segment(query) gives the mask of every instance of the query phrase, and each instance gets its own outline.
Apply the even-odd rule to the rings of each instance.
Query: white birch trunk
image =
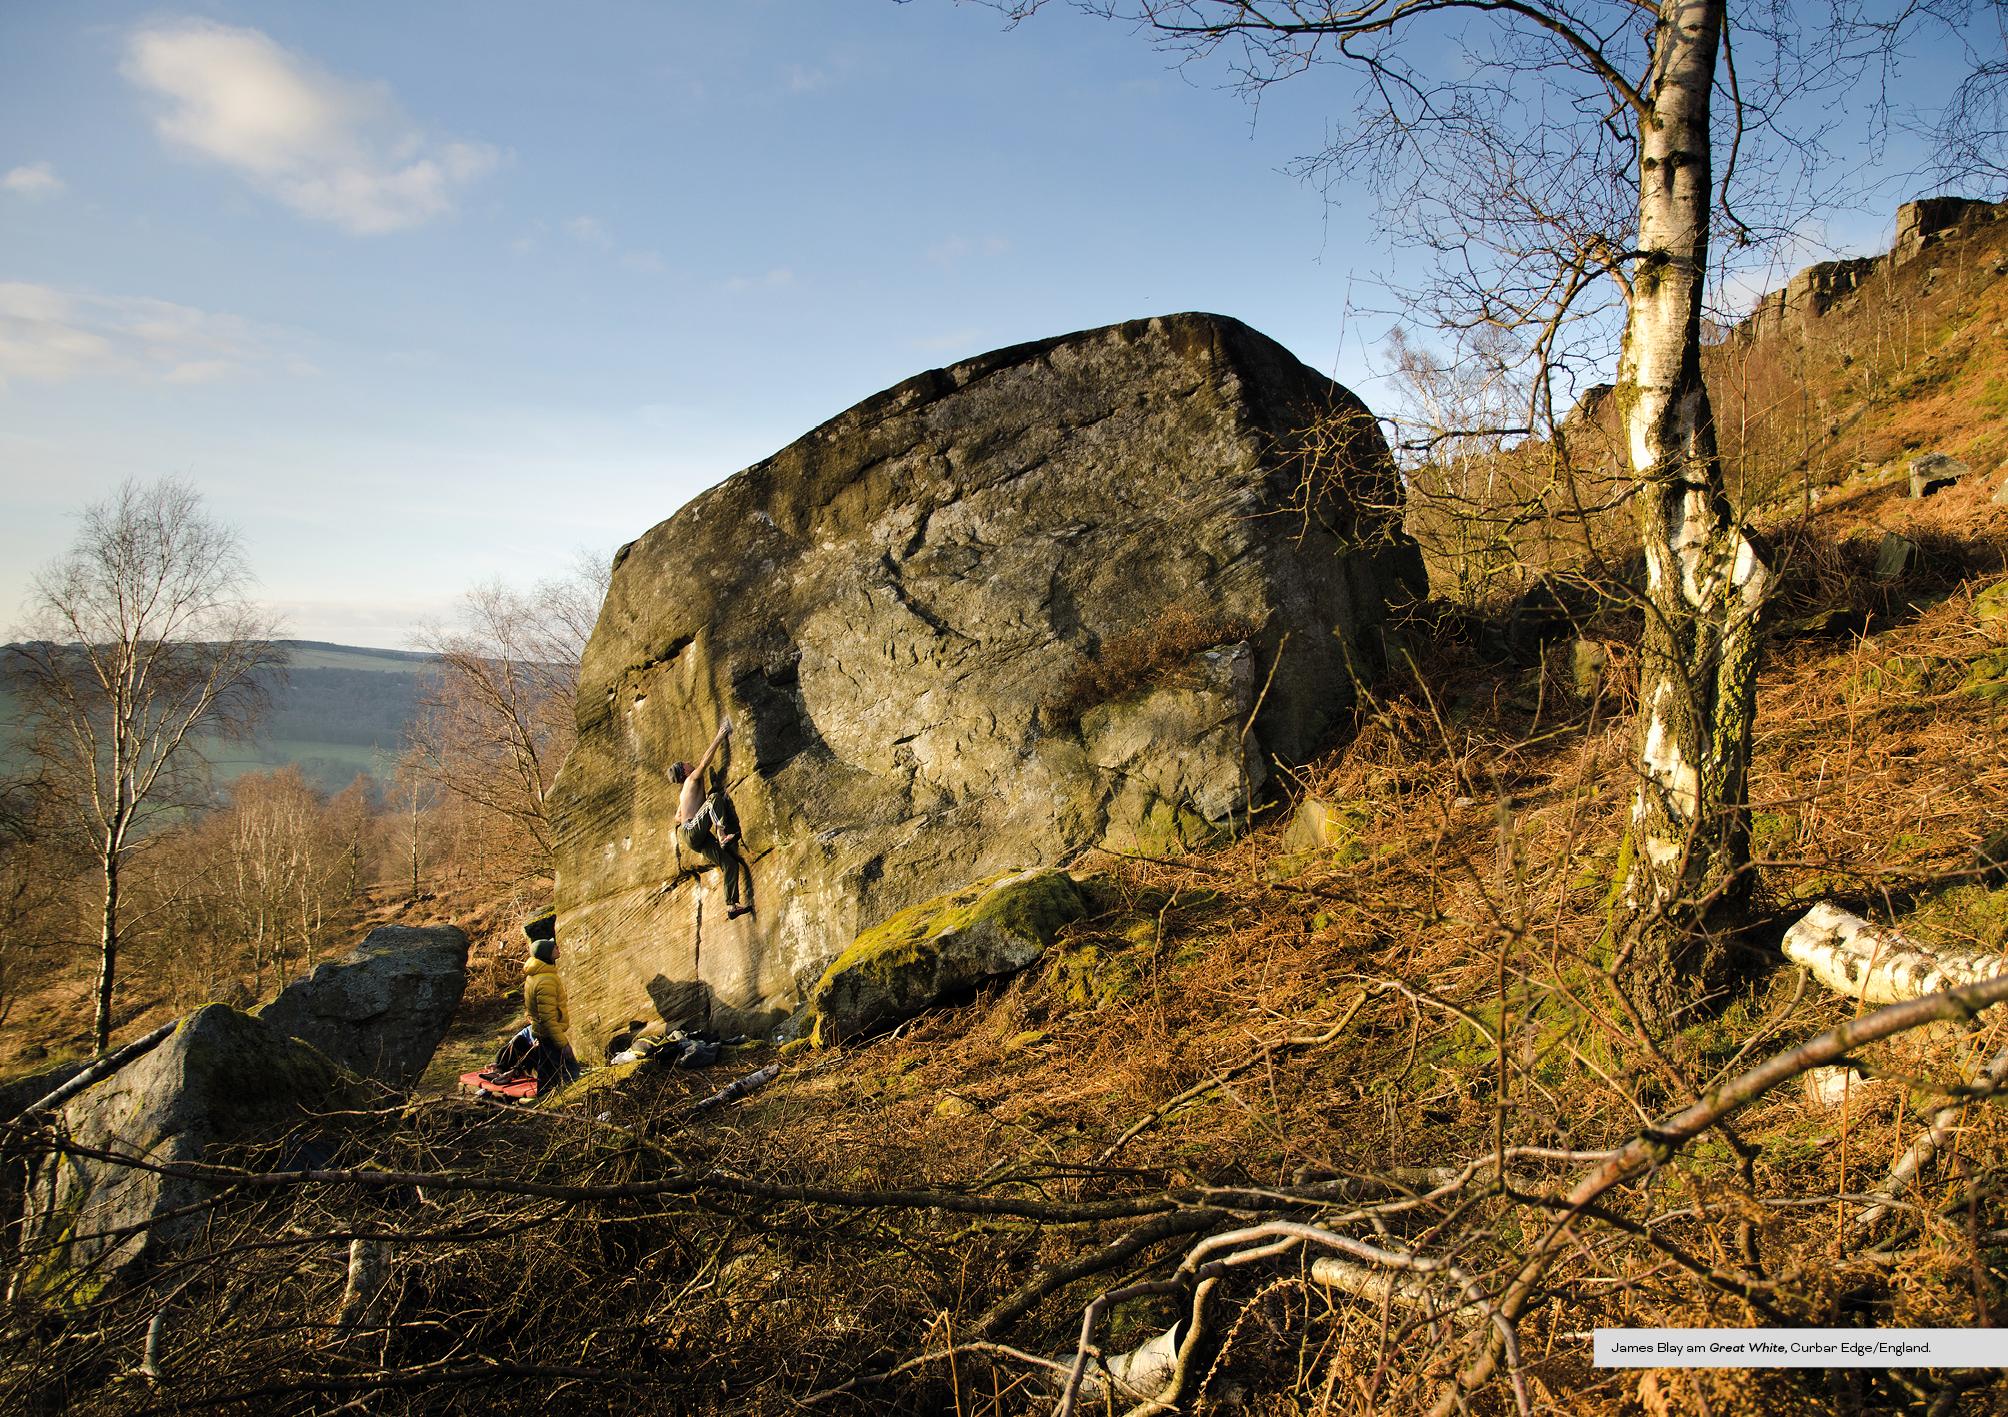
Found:
[[[1663,0],[1646,111],[1640,120],[1639,259],[1633,270],[1616,393],[1634,478],[1647,584],[1626,903],[1631,911],[1630,976],[1637,995],[1660,1009],[1678,1009],[1707,988],[1722,953],[1702,932],[1735,897],[1747,853],[1746,789],[1756,664],[1756,620],[1771,574],[1736,522],[1725,494],[1708,397],[1700,372],[1700,318],[1713,194],[1708,108],[1723,20],[1724,0]]]
[[[1988,1096],[1997,1091],[2008,1074],[2008,1049],[2004,1049],[1991,1059],[1971,1086],[1967,1096],[1954,1098],[1934,1109],[1928,1124],[1893,1167],[1881,1191],[1884,1201],[1872,1206],[1855,1219],[1853,1228],[1857,1236],[1871,1230],[1923,1170],[1930,1165],[1953,1138],[1972,1098]]]
[[[356,1238],[351,1241],[344,1290],[335,1320],[337,1326],[345,1328],[371,1322],[389,1274],[392,1247],[385,1241]]]

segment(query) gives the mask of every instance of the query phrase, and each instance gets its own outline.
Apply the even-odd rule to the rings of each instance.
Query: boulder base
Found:
[[[1244,822],[1276,760],[1299,762],[1319,747],[1353,704],[1355,676],[1375,671],[1388,604],[1423,591],[1419,554],[1400,532],[1400,485],[1375,422],[1356,398],[1243,324],[1216,316],[1179,315],[1098,329],[996,352],[912,379],[857,406],[707,492],[623,550],[581,668],[577,743],[553,789],[560,965],[585,1053],[644,1013],[731,1030],[766,1028],[798,1008],[832,959],[863,931],[906,907],[995,874],[1060,864],[1091,845],[1155,850]],[[755,912],[728,921],[719,872],[676,841],[671,763],[696,760],[721,717],[735,723],[718,772],[742,821]]]
[[[403,1090],[416,1084],[449,1026],[465,989],[468,939],[456,926],[423,927],[381,926],[371,931],[356,949],[339,961],[319,965],[310,976],[286,987],[259,1015],[268,1025],[309,1044],[342,1067]]]
[[[1061,926],[1085,915],[1088,905],[1077,883],[1063,870],[1033,870],[983,882],[900,912],[858,938],[826,971],[813,993],[813,1039],[819,1046],[855,1039],[884,1029],[991,980],[1021,970],[1041,956]]]

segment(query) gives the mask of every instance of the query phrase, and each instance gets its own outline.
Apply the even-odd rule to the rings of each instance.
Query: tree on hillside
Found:
[[[197,736],[244,736],[265,704],[261,673],[284,665],[270,625],[246,596],[250,580],[235,532],[206,515],[199,494],[178,479],[127,482],[111,497],[86,509],[73,547],[34,580],[25,642],[8,648],[9,669],[32,743],[77,834],[87,845],[103,880],[93,1038],[100,1053],[108,1048],[121,941],[122,871],[131,853],[145,846],[150,825],[198,800],[202,759]]]
[[[1366,0],[1079,0],[1081,9],[1137,23],[1185,58],[1225,53],[1251,91],[1325,64],[1351,70],[1360,80],[1356,121],[1314,166],[1329,174],[1342,162],[1370,177],[1396,234],[1436,254],[1437,277],[1422,297],[1452,328],[1514,331],[1541,373],[1585,372],[1596,363],[1595,337],[1621,320],[1614,396],[1644,564],[1644,632],[1620,949],[1614,967],[1637,998],[1662,1011],[1687,1005],[1719,979],[1720,935],[1747,884],[1749,771],[1761,608],[1773,575],[1761,545],[1741,526],[1727,494],[1699,354],[1714,227],[1738,243],[1759,239],[1752,192],[1791,191],[1776,168],[1750,183],[1762,151],[1775,163],[1798,158],[1792,141],[1757,142],[1780,123],[1787,99],[1842,82],[1902,38],[1912,8],[1884,27],[1859,24],[1840,11],[1819,21],[1780,4],[1732,8],[1725,0]],[[1538,378],[1521,433],[1555,426],[1548,378]],[[1046,0],[1000,6],[1022,20]],[[1569,344],[1586,320],[1592,339]]]
[[[30,937],[49,904],[60,893],[64,862],[58,858],[48,835],[49,802],[45,776],[23,776],[0,779],[0,1025],[4,1025],[16,1002],[22,967],[29,952],[39,943]]]
[[[420,714],[409,732],[408,772],[470,807],[517,840],[515,872],[520,879],[549,879],[553,839],[545,797],[574,737],[574,709],[580,658],[605,594],[608,572],[601,563],[582,557],[569,575],[542,582],[526,594],[494,582],[468,592],[459,624],[423,632],[419,645],[439,657],[438,669],[421,690]]]

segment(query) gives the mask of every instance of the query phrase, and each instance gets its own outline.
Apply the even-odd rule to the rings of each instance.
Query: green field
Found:
[[[347,786],[359,773],[386,781],[416,709],[421,676],[431,665],[432,657],[422,653],[340,646],[321,642],[287,641],[288,675],[270,685],[271,701],[257,738],[249,742],[232,742],[204,736],[195,745],[210,764],[217,787],[222,787],[248,773],[297,764],[310,782],[330,794]],[[20,712],[12,693],[0,682],[0,770],[15,770],[27,766],[18,739]]]
[[[289,667],[295,671],[317,669],[367,670],[392,673],[415,674],[429,666],[434,656],[423,652],[373,649],[304,641],[282,641],[289,651]]]

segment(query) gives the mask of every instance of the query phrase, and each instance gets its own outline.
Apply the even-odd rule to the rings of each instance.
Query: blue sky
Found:
[[[31,573],[68,543],[77,510],[129,476],[184,475],[243,536],[263,594],[299,637],[398,647],[476,581],[527,581],[636,536],[694,494],[870,393],[923,369],[1004,344],[1138,316],[1201,308],[1241,317],[1374,400],[1372,354],[1392,323],[1381,281],[1401,260],[1374,237],[1372,194],[1341,189],[1336,204],[1286,171],[1340,111],[1335,81],[1316,74],[1270,90],[1257,117],[1216,68],[1177,70],[1137,35],[1056,6],[1010,31],[992,10],[940,0],[741,0],[713,3],[133,4],[12,2],[0,9],[0,620],[11,620]],[[1822,230],[1830,246],[1874,248],[1903,192]]]

